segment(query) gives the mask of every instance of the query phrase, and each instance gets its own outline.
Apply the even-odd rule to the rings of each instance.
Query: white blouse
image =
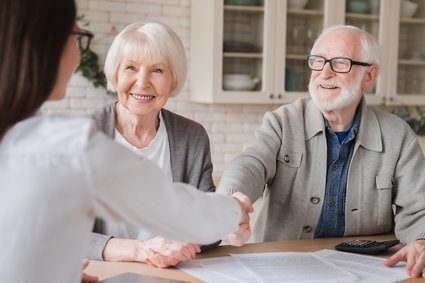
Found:
[[[0,276],[2,282],[80,282],[81,274],[81,262],[87,248],[89,236],[95,216],[110,221],[127,222],[176,241],[191,242],[206,244],[223,237],[237,229],[240,216],[240,209],[235,200],[223,195],[211,193],[203,193],[187,185],[178,183],[172,184],[163,175],[160,169],[149,160],[138,157],[95,130],[91,120],[87,118],[58,115],[38,115],[23,121],[11,128],[0,142]]]
[[[159,167],[171,183],[173,180],[171,166],[170,149],[166,127],[162,121],[162,115],[160,111],[159,116],[160,123],[156,134],[154,138],[147,147],[142,148],[138,148],[129,143],[115,128],[114,140],[138,155],[139,156],[144,157],[154,162]],[[145,240],[153,238],[157,235],[147,230],[141,229],[132,225],[125,223],[108,222],[104,221],[104,231],[106,235],[111,235],[118,238]]]
[[[162,115],[160,111],[159,116],[159,126],[157,132],[155,136],[149,144],[149,145],[143,148],[138,148],[129,143],[119,132],[119,131],[115,129],[115,133],[114,140],[125,147],[129,149],[138,155],[146,158],[153,161],[163,172],[167,176],[171,182],[173,181],[171,165],[170,148],[169,144],[167,131],[162,119]]]

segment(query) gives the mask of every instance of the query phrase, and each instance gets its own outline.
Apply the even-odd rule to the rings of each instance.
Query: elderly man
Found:
[[[425,160],[415,134],[404,121],[395,116],[366,105],[363,93],[373,87],[379,72],[379,44],[370,34],[351,26],[336,26],[323,31],[312,48],[311,55],[307,58],[308,66],[312,71],[309,85],[310,99],[301,99],[265,114],[262,124],[256,133],[256,140],[244,153],[234,159],[224,173],[218,191],[231,194],[237,191],[243,192],[254,202],[264,190],[265,202],[255,227],[254,235],[255,241],[271,241],[310,238],[368,235],[391,232],[394,228],[398,239],[408,245],[386,262],[388,266],[402,260],[407,261],[407,272],[411,277],[425,276],[425,177]]]

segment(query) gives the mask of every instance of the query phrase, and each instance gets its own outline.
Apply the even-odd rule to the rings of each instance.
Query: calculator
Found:
[[[398,240],[393,240],[389,241],[381,242],[370,240],[350,240],[345,242],[344,242],[337,245],[335,247],[336,250],[350,252],[368,254],[376,254],[386,250],[387,249],[400,243],[400,241]]]

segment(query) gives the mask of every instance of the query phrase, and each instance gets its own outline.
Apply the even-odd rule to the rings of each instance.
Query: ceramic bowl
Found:
[[[259,82],[260,80],[257,78],[253,78],[249,75],[243,74],[224,74],[223,79],[223,88],[226,90],[253,90]]]
[[[293,9],[304,9],[308,2],[308,0],[288,0],[288,8]]]
[[[403,0],[402,2],[401,0],[400,15],[401,17],[408,18],[413,17],[416,12],[418,8],[418,4],[407,0]]]
[[[347,12],[352,13],[359,13],[364,14],[369,12],[370,6],[369,8],[369,3],[365,1],[361,1],[353,0],[347,2],[347,6],[346,8]]]

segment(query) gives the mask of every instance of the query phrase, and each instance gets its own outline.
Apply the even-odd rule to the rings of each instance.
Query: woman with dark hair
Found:
[[[171,183],[151,161],[138,157],[97,131],[89,118],[39,114],[38,110],[44,101],[62,99],[68,82],[80,59],[76,36],[90,36],[88,32],[81,30],[75,26],[76,10],[74,0],[0,0],[0,231],[0,272],[2,282],[79,282],[81,274],[81,261],[87,247],[89,236],[95,216],[109,221],[126,222],[174,240],[205,244],[223,237],[245,225],[249,218],[245,212],[251,209],[249,205],[223,195],[203,193],[188,185]]]

